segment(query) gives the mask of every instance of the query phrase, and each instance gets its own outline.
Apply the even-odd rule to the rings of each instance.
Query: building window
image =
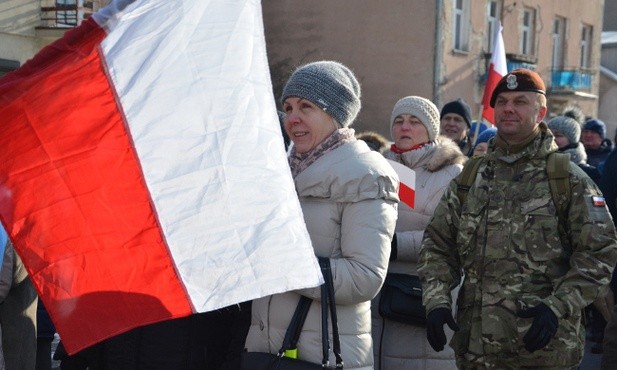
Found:
[[[485,49],[488,53],[492,53],[494,51],[495,37],[497,34],[500,20],[501,10],[501,1],[489,1],[487,5],[487,23],[486,42]]]
[[[581,39],[581,51],[580,68],[591,68],[591,54],[592,44],[593,30],[592,26],[587,25],[583,24],[582,26]]]
[[[564,66],[564,58],[565,36],[565,30],[566,20],[561,17],[555,17],[553,25],[552,38],[553,42],[552,57],[552,68],[556,70],[561,70]]]
[[[529,55],[534,55],[535,31],[535,9],[529,8],[524,8],[523,12],[522,23],[522,34],[520,46],[520,50],[522,54]]]
[[[469,5],[469,0],[454,0],[454,28],[453,26],[454,33],[453,37],[454,43],[454,49],[458,51],[469,51],[469,26],[470,20],[469,16],[470,12]]]

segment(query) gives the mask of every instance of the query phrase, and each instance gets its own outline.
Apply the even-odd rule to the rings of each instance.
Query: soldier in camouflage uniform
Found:
[[[458,367],[462,369],[576,369],[582,358],[585,331],[581,321],[581,310],[593,301],[602,285],[608,284],[617,256],[617,236],[599,189],[576,165],[570,163],[569,173],[570,199],[565,225],[569,233],[569,247],[562,242],[558,228],[557,208],[553,200],[546,167],[548,154],[557,150],[554,138],[542,121],[547,111],[544,84],[536,73],[528,70],[515,70],[501,79],[492,96],[498,134],[490,143],[491,148],[480,164],[474,183],[468,191],[465,203],[461,204],[456,179],[449,185],[425,233],[419,268],[424,290],[423,298],[427,311],[427,337],[435,350],[441,350],[446,342],[442,325],[447,324],[456,332],[450,344],[456,353]],[[450,312],[450,290],[463,279],[463,285],[459,295],[456,322]]]

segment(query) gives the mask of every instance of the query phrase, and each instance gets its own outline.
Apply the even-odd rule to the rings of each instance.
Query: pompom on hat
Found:
[[[579,123],[574,119],[570,117],[564,116],[557,116],[549,120],[548,126],[551,131],[556,131],[560,133],[567,138],[570,144],[574,144],[579,142],[581,133],[581,128]]]
[[[391,115],[390,124],[390,130],[392,129],[392,125],[396,117],[403,114],[408,114],[417,118],[421,121],[428,131],[429,140],[434,141],[439,134],[440,126],[440,113],[434,103],[425,98],[417,96],[409,96],[402,98],[395,104]]]
[[[544,82],[540,76],[535,72],[528,69],[520,68],[522,69],[515,69],[501,78],[492,93],[490,101],[490,106],[494,108],[496,100],[499,94],[503,92],[516,91],[528,91],[535,92],[546,95],[546,90]]]
[[[450,102],[449,102],[443,106],[440,115],[440,119],[444,117],[447,113],[454,113],[460,115],[464,119],[469,129],[471,126],[471,110],[468,104],[463,100],[464,99],[459,98],[455,100]]]
[[[359,83],[351,70],[345,66],[335,61],[322,61],[307,64],[296,69],[290,77],[285,86],[281,98],[281,103],[291,96],[309,100],[334,118],[341,127],[348,127],[356,117],[361,107],[361,89]]]

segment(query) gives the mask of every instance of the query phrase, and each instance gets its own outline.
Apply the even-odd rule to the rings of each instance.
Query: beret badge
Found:
[[[517,88],[518,86],[517,78],[516,75],[512,74],[509,74],[506,79],[507,87],[508,89],[513,90]]]

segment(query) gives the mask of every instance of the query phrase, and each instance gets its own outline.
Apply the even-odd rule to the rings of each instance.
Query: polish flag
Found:
[[[505,53],[505,49],[502,34],[502,30],[503,28],[500,22],[497,27],[496,36],[494,39],[494,45],[486,83],[482,101],[483,108],[482,113],[482,117],[488,122],[494,125],[494,111],[492,107],[490,107],[490,102],[493,91],[501,78],[508,73]]]
[[[36,55],[33,59],[0,80],[0,218],[54,322],[69,354],[109,337],[143,325],[215,309],[272,294],[320,285],[323,281],[304,222],[288,166],[271,87],[259,0],[116,0]]]
[[[415,205],[415,171],[404,165],[395,161],[387,159],[389,163],[398,175],[400,183],[399,190],[399,197],[401,201],[413,209]]]

